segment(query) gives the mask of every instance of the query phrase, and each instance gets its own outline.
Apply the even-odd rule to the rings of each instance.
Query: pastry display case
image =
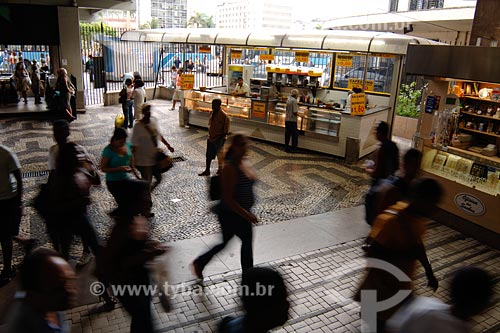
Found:
[[[331,136],[339,136],[340,127],[341,121],[341,112],[333,110],[314,107],[309,107],[308,112],[304,115],[303,120],[302,129],[306,131],[310,131],[318,133],[325,134]]]
[[[268,113],[268,123],[272,125],[280,126],[281,127],[285,127],[286,109],[286,104],[281,102],[275,104],[274,111]],[[300,131],[302,128],[302,123],[304,114],[306,114],[308,110],[307,106],[299,105],[298,115],[297,120],[297,127]]]
[[[216,98],[221,99],[222,103],[222,110],[232,117],[236,117],[246,119],[250,119],[251,102],[251,98],[239,97],[235,97],[227,94],[196,91],[191,91],[185,95],[185,106],[190,110],[194,110],[202,112],[211,112],[212,110],[211,106],[212,100]]]

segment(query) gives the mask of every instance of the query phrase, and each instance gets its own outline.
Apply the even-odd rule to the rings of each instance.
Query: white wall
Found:
[[[58,9],[59,32],[60,38],[60,55],[61,67],[67,68],[68,74],[74,75],[77,80],[77,86],[78,90],[77,99],[77,109],[82,109],[84,106],[83,85],[82,74],[83,70],[82,66],[79,24],[79,13],[77,7],[57,7]]]

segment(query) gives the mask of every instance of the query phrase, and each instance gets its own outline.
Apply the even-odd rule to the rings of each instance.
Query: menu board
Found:
[[[253,103],[253,107],[252,116],[256,118],[266,118],[266,104],[265,102],[255,101]]]
[[[234,59],[241,59],[242,57],[242,50],[235,49],[231,49],[231,58]]]
[[[351,115],[364,115],[366,110],[366,97],[364,93],[359,93],[357,94],[352,94],[351,97],[351,104],[350,108],[351,112]]]
[[[194,74],[182,74],[181,77],[181,90],[190,90],[194,88]]]

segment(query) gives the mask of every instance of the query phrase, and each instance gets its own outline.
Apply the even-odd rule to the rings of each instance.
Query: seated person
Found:
[[[244,82],[242,77],[238,77],[237,82],[237,83],[233,92],[233,95],[236,96],[241,96],[243,97],[248,96],[249,92],[250,94],[250,89],[248,84]]]

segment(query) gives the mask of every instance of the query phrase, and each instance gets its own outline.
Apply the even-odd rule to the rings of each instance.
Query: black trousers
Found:
[[[232,211],[225,210],[223,209],[219,214],[219,220],[221,225],[223,240],[223,242],[215,246],[210,250],[196,259],[196,263],[202,268],[206,266],[214,256],[223,249],[232,238],[235,235],[240,238],[242,242],[241,251],[241,266],[243,270],[253,267],[253,248],[252,241],[253,243],[252,227],[251,223]]]
[[[117,295],[118,298],[131,317],[130,333],[153,333],[153,328],[151,310],[151,295],[142,291],[138,294],[132,295],[126,293],[122,295]],[[134,281],[128,283],[128,285],[143,286],[148,286],[150,283],[148,274],[144,272],[145,273],[135,273],[143,275],[140,279],[134,279]]]
[[[292,140],[292,147],[293,149],[297,148],[298,144],[298,137],[297,122],[287,121],[285,123],[285,145],[288,149],[289,145],[290,137]]]

